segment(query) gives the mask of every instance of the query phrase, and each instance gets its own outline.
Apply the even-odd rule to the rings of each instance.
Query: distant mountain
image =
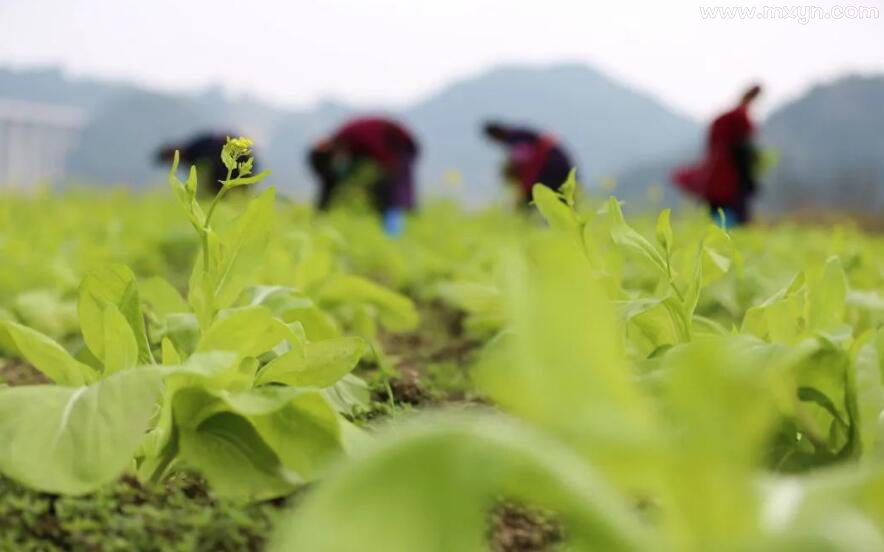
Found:
[[[481,123],[491,118],[526,125],[554,133],[562,140],[576,161],[581,179],[585,184],[597,181],[600,177],[613,176],[635,165],[676,154],[696,141],[698,126],[693,120],[676,113],[648,95],[630,88],[585,65],[562,64],[547,66],[512,66],[499,68],[453,84],[403,112],[402,117],[415,128],[426,145],[423,163],[423,182],[429,186],[439,182],[447,169],[456,169],[462,173],[467,187],[481,199],[487,199],[498,193],[498,166],[503,154],[480,135]]]
[[[762,130],[763,140],[779,151],[780,164],[765,182],[764,204],[773,209],[788,209],[800,207],[833,207],[846,210],[871,211],[884,209],[884,76],[849,76],[814,88],[800,98],[783,106],[770,115]]]
[[[91,112],[111,98],[119,94],[132,92],[138,89],[135,85],[81,78],[73,79],[68,76],[60,69],[52,67],[32,69],[13,69],[0,67],[0,98],[62,105],[80,108]]]
[[[480,123],[490,118],[532,126],[558,135],[574,155],[585,183],[620,173],[634,166],[673,156],[696,142],[699,131],[695,121],[674,112],[650,96],[618,83],[586,65],[563,64],[546,66],[506,66],[452,84],[425,99],[389,113],[412,126],[424,148],[419,170],[423,194],[445,193],[444,176],[450,169],[462,173],[470,200],[478,202],[498,195],[498,165],[503,154],[480,136]],[[372,111],[330,101],[306,110],[285,110],[247,99],[231,99],[215,88],[201,94],[166,94],[143,90],[135,86],[69,78],[55,69],[29,72],[2,70],[0,74],[0,96],[82,107],[91,116],[80,143],[71,156],[69,167],[79,180],[143,183],[162,176],[149,162],[151,152],[161,143],[183,138],[200,129],[236,130],[254,136],[264,165],[274,170],[273,182],[288,191],[306,195],[312,192],[312,183],[304,162],[306,150],[313,141],[329,132],[351,115]]]
[[[96,107],[76,147],[69,156],[68,168],[73,178],[78,181],[142,184],[155,182],[164,178],[167,168],[155,165],[151,159],[155,152],[162,144],[181,144],[197,133],[211,131],[248,135],[256,141],[263,156],[278,124],[287,116],[287,112],[250,99],[231,100],[217,89],[211,89],[200,95],[174,95],[136,89],[115,94]],[[264,166],[271,166],[264,157]]]
[[[167,169],[154,166],[151,159],[160,144],[184,138],[191,134],[216,125],[205,105],[193,99],[138,90],[134,90],[114,95],[96,109],[68,158],[67,168],[73,180],[79,182],[93,182],[142,184],[158,180]]]
[[[581,180],[589,184],[604,176],[613,176],[635,165],[673,156],[696,143],[699,130],[695,122],[672,111],[655,99],[622,85],[585,65],[562,64],[549,66],[514,66],[498,68],[452,84],[419,102],[388,114],[403,121],[413,129],[422,145],[420,180],[423,194],[438,195],[450,193],[443,183],[450,170],[462,174],[468,202],[477,203],[499,196],[499,166],[504,153],[483,138],[480,131],[483,122],[491,118],[553,132],[562,140],[577,162]],[[271,165],[292,182],[309,182],[302,154],[315,138],[327,133],[357,111],[351,106],[329,103],[310,111],[290,115],[279,125],[270,145]],[[634,193],[644,193],[645,182]],[[628,189],[621,192],[628,195],[634,191]]]
[[[503,153],[480,137],[480,123],[492,117],[549,131],[560,137],[576,159],[583,184],[594,185],[601,177],[614,176],[618,183],[616,194],[627,199],[646,198],[649,185],[662,184],[664,202],[673,203],[679,196],[666,183],[670,168],[698,156],[704,130],[697,122],[675,112],[647,94],[632,89],[585,65],[562,64],[545,66],[505,66],[455,82],[420,101],[388,113],[412,126],[423,146],[419,177],[424,195],[446,194],[445,175],[454,169],[463,176],[467,199],[475,203],[498,196],[497,168]],[[274,170],[272,182],[286,191],[306,197],[314,191],[304,160],[308,145],[355,114],[378,112],[338,102],[325,102],[309,109],[295,110],[272,106],[250,98],[232,98],[217,87],[195,94],[171,94],[148,91],[132,84],[73,78],[56,69],[18,70],[0,68],[0,98],[64,105],[83,109],[89,121],[68,162],[69,173],[78,181],[145,183],[161,179],[164,171],[150,163],[153,151],[162,143],[180,140],[201,129],[240,132],[255,137],[261,164]],[[817,87],[772,113],[759,132],[761,142],[778,150],[781,163],[764,179],[761,206],[774,210],[810,206],[865,210],[884,209],[884,76],[850,76]]]
[[[757,205],[760,209],[775,212],[806,209],[815,210],[839,210],[861,212],[881,212],[884,208],[884,83],[884,76],[848,76],[813,88],[798,98],[779,107],[759,126],[758,139],[761,146],[777,150],[778,165],[762,178]],[[667,182],[672,168],[702,156],[702,144],[698,142],[697,146],[673,157],[663,157],[647,163],[638,163],[617,174],[618,188],[616,194],[642,198],[638,193],[653,183],[662,183],[663,201],[674,205],[681,195]]]
[[[585,65],[562,64],[546,66],[505,66],[455,82],[419,102],[388,113],[412,126],[423,146],[419,177],[424,195],[446,194],[445,175],[452,169],[462,174],[468,199],[477,203],[498,195],[497,168],[503,154],[480,136],[480,123],[492,117],[553,132],[560,137],[576,158],[583,183],[591,185],[610,175],[618,180],[617,194],[628,199],[647,197],[648,186],[662,183],[663,199],[671,204],[679,197],[666,183],[670,168],[696,156],[704,133],[696,121],[674,112],[652,97],[621,84]],[[56,69],[18,70],[0,68],[0,98],[73,106],[87,113],[89,121],[68,162],[69,173],[78,181],[145,183],[162,178],[163,169],[151,165],[151,155],[158,145],[209,129],[243,133],[255,137],[262,164],[273,169],[273,184],[304,197],[312,194],[313,186],[304,161],[308,145],[355,114],[374,112],[343,103],[325,102],[310,109],[294,110],[272,106],[250,98],[232,98],[216,87],[197,94],[168,94],[145,90],[132,84],[73,78]],[[779,151],[780,165],[764,179],[761,205],[776,210],[810,206],[865,210],[884,209],[884,76],[865,77],[851,76],[821,85],[775,111],[762,126],[759,140]]]

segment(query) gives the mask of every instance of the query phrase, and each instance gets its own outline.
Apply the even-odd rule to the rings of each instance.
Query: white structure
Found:
[[[42,182],[57,182],[65,176],[65,163],[69,152],[79,137],[86,120],[85,112],[69,107],[12,100],[0,99],[0,188],[26,188]]]

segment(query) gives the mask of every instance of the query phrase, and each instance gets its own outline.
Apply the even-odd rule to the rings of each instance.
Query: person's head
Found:
[[[754,84],[744,92],[742,96],[740,101],[741,105],[747,106],[751,104],[762,92],[762,88],[760,84]]]
[[[495,121],[488,121],[483,126],[483,132],[486,137],[494,141],[499,141],[503,139],[506,133],[505,126],[499,122]]]
[[[332,159],[333,155],[330,146],[327,142],[321,142],[309,150],[308,159],[308,163],[316,174],[323,178],[329,177],[331,174]]]

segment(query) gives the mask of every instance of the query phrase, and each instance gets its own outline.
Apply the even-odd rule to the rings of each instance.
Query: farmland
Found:
[[[199,201],[195,175],[179,179],[173,171],[169,188],[147,193],[79,191],[3,197],[0,207],[0,345],[4,358],[0,406],[0,550],[240,550],[393,551],[506,550],[884,550],[884,240],[847,224],[815,228],[782,224],[723,231],[699,211],[632,213],[614,198],[581,197],[573,180],[558,193],[536,186],[530,214],[492,208],[470,213],[448,202],[430,203],[409,219],[403,236],[390,239],[368,214],[337,211],[324,214],[276,196],[270,186],[212,203]],[[247,176],[230,187],[256,187],[260,178]]]

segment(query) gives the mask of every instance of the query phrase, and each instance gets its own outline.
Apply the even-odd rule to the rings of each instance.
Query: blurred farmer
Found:
[[[487,138],[507,148],[507,157],[502,170],[505,179],[516,186],[521,204],[526,205],[532,200],[531,190],[534,184],[540,183],[556,191],[565,183],[573,164],[568,155],[556,138],[549,134],[538,132],[527,128],[511,127],[498,122],[488,122],[484,127],[484,132]]]
[[[168,144],[160,148],[156,154],[155,159],[157,163],[171,163],[176,150],[180,152],[180,163],[185,167],[192,165],[196,166],[199,180],[199,190],[208,195],[214,196],[220,191],[222,186],[221,181],[228,178],[227,169],[223,163],[220,155],[228,136],[236,136],[238,134],[202,133],[193,137],[188,141],[178,144]],[[235,178],[238,171],[234,170],[231,176]]]
[[[678,168],[673,172],[672,179],[683,190],[702,199],[708,204],[713,217],[718,220],[722,211],[724,214],[724,223],[726,227],[748,223],[751,218],[749,202],[757,187],[755,171],[757,151],[753,142],[754,126],[750,118],[749,108],[761,92],[761,86],[755,85],[745,92],[737,106],[716,118],[709,127],[705,159],[697,165]]]
[[[332,135],[315,145],[309,153],[309,162],[319,181],[320,188],[318,202],[319,209],[327,209],[333,204],[360,203],[383,215],[384,226],[388,233],[395,235],[401,232],[405,212],[415,207],[414,165],[419,153],[419,148],[413,136],[401,125],[391,120],[378,117],[364,117],[349,121]]]

